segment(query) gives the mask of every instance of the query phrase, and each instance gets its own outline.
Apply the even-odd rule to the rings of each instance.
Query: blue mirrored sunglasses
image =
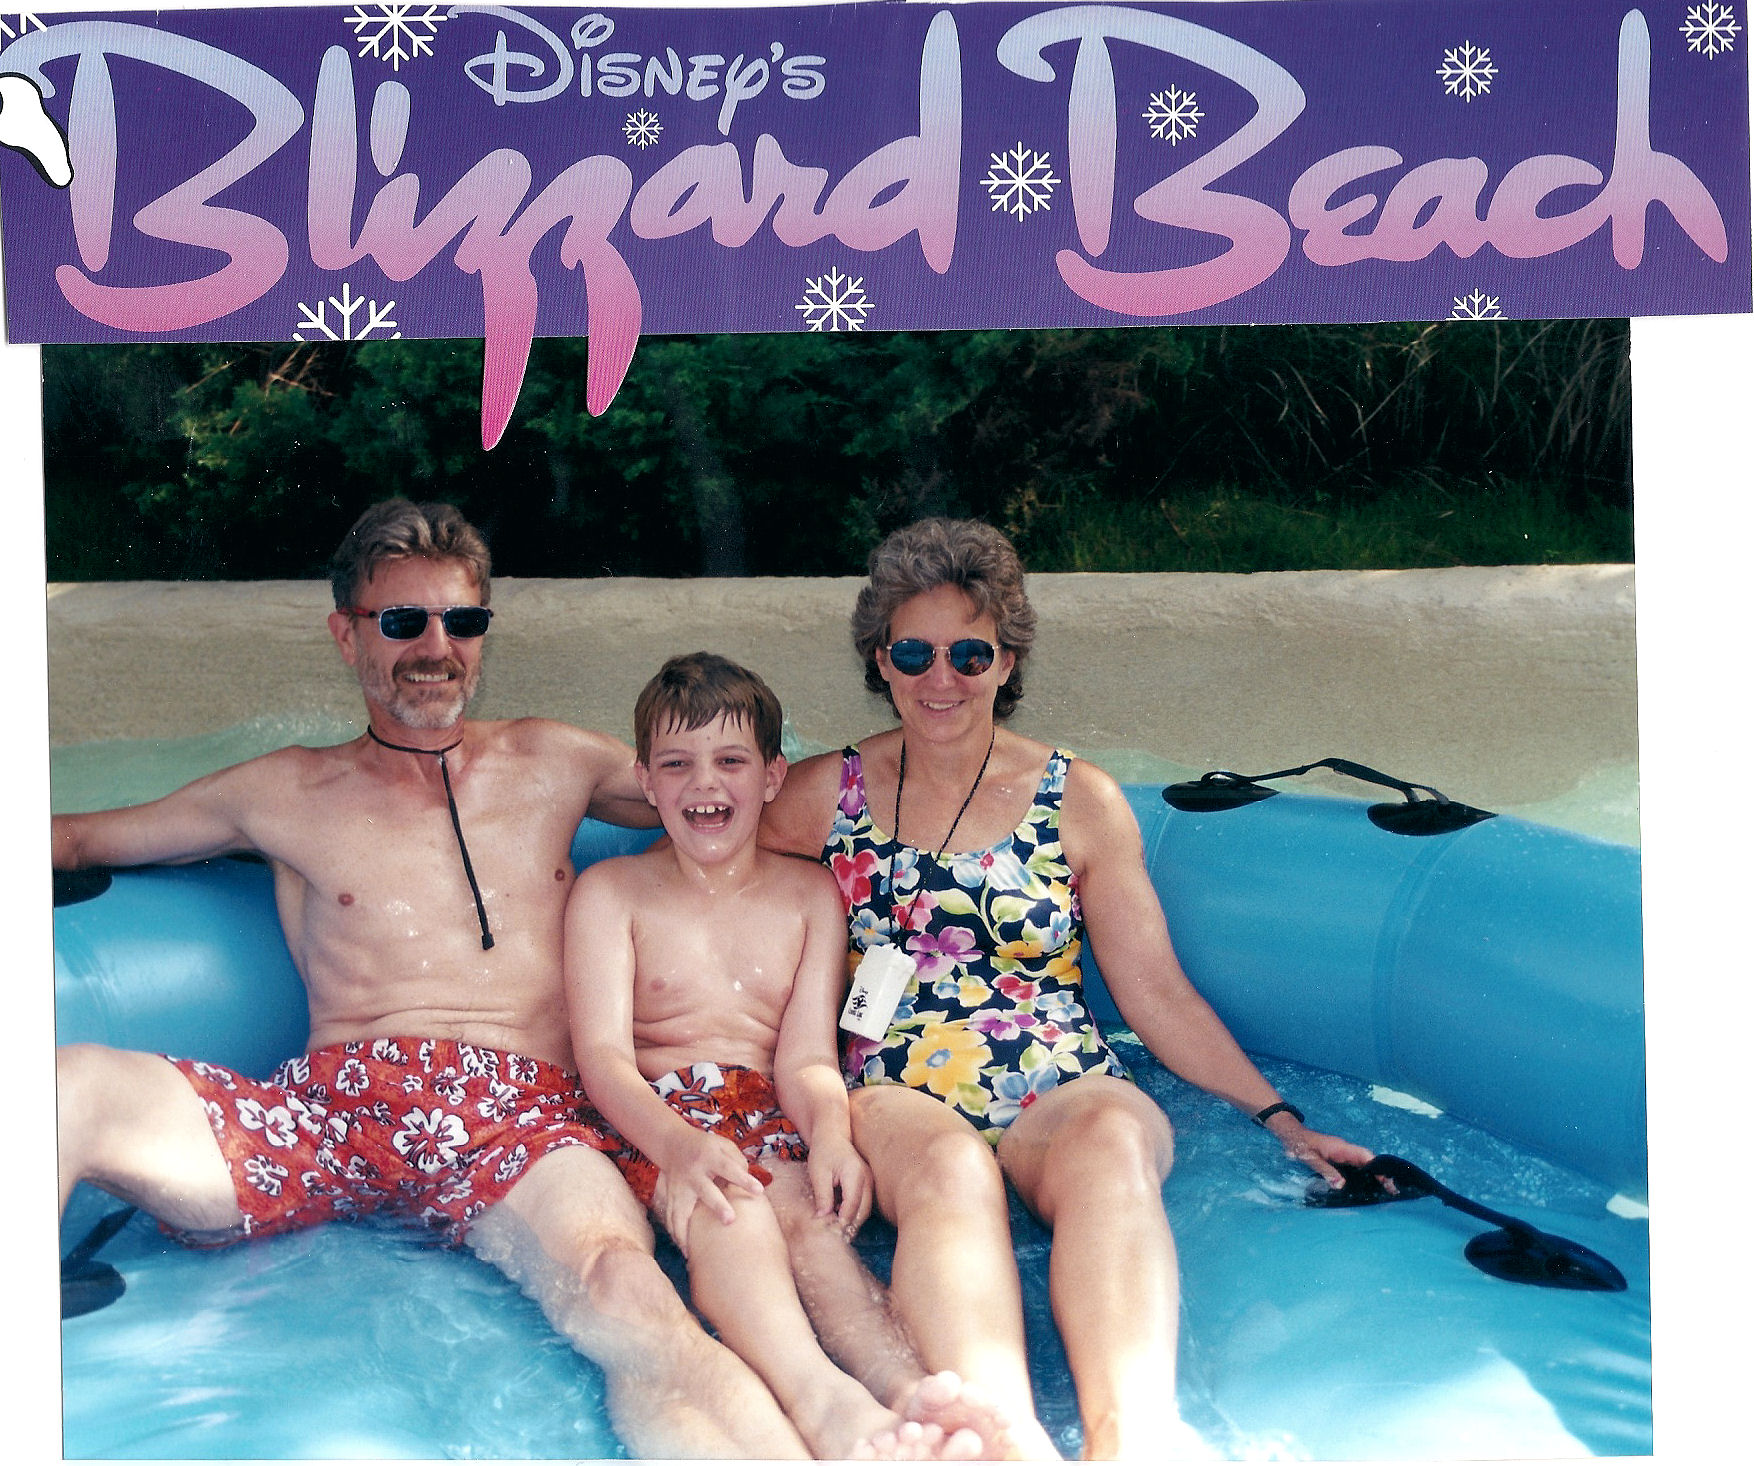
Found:
[[[922,675],[933,665],[939,652],[946,653],[950,666],[960,675],[977,676],[987,671],[996,660],[996,650],[991,643],[982,638],[961,638],[947,646],[936,646],[920,638],[904,638],[891,643],[886,650],[890,664],[900,673],[909,677]]]

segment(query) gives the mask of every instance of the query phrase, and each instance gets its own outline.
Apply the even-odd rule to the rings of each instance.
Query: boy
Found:
[[[668,661],[635,704],[636,778],[669,836],[642,854],[596,863],[581,875],[568,901],[565,943],[566,988],[577,1062],[591,1102],[626,1142],[616,1159],[638,1198],[649,1206],[687,1257],[695,1304],[722,1337],[766,1381],[814,1454],[829,1457],[887,1453],[968,1458],[989,1454],[978,1430],[993,1421],[951,1375],[926,1378],[882,1308],[879,1291],[846,1242],[870,1212],[873,1184],[852,1143],[846,1096],[837,1061],[835,1027],[845,973],[845,918],[833,879],[822,866],[769,853],[755,844],[761,813],[785,778],[778,699],[760,678],[717,655],[698,653]],[[813,1266],[872,1299],[870,1334],[891,1330],[886,1368],[865,1375],[901,1405],[892,1411],[824,1355],[798,1297],[787,1245],[787,1230],[812,1250]],[[828,1244],[824,1225],[832,1216],[840,1234]],[[873,1341],[867,1336],[858,1350],[868,1363]]]

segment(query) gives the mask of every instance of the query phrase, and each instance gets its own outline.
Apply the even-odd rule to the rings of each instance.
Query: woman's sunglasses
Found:
[[[962,638],[946,646],[935,646],[921,638],[904,638],[891,643],[886,650],[890,664],[901,674],[911,677],[923,674],[933,665],[939,652],[944,651],[953,670],[964,676],[977,676],[984,673],[995,663],[996,651],[991,642],[978,638]]]
[[[360,608],[350,608],[350,614],[376,619],[380,632],[387,640],[408,641],[417,639],[424,633],[431,615],[438,614],[448,637],[455,639],[473,639],[485,634],[493,613],[489,608],[475,605],[459,605],[440,608],[429,608],[417,605],[391,606],[375,612]]]

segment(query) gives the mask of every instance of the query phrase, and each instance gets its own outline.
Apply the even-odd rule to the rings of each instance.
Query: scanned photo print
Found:
[[[75,1458],[1690,1459],[1719,1447],[1735,1387],[1684,1321],[1734,1204],[1701,1180],[1736,1099],[1735,807],[1752,266],[1746,7],[1684,0],[1250,0],[1103,4],[172,5],[0,12],[0,374],[22,675],[9,752],[24,775],[9,918],[23,936],[26,1186],[15,1222],[26,1313],[44,1363],[20,1396],[20,1433]]]

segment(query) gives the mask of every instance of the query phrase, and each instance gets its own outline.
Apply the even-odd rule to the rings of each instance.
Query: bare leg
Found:
[[[702,1332],[651,1255],[652,1235],[646,1218],[609,1159],[585,1146],[553,1151],[534,1165],[507,1197],[477,1220],[468,1235],[469,1246],[535,1298],[555,1328],[604,1370],[611,1424],[632,1453],[647,1458],[802,1458],[809,1452],[766,1387],[735,1355]]]
[[[783,1233],[767,1197],[733,1196],[736,1219],[728,1225],[700,1208],[691,1217],[686,1244],[694,1302],[726,1341],[768,1384],[812,1451],[820,1458],[845,1458],[864,1453],[879,1436],[889,1443],[904,1421],[824,1354],[796,1292]],[[944,1434],[935,1428],[927,1438],[916,1429],[913,1439],[933,1455]],[[962,1456],[978,1455],[980,1442],[970,1437]]]
[[[880,1400],[895,1410],[927,1373],[893,1306],[887,1288],[870,1273],[841,1231],[837,1218],[817,1218],[802,1164],[771,1160],[766,1163],[774,1179],[764,1192],[783,1231],[796,1288],[825,1352]]]
[[[75,1184],[86,1180],[175,1227],[193,1231],[224,1231],[242,1226],[231,1173],[210,1127],[203,1103],[176,1067],[157,1055],[83,1044],[64,1047],[57,1052],[57,1103],[59,1206],[64,1211]]]
[[[896,1086],[872,1086],[851,1094],[854,1139],[876,1178],[878,1205],[898,1230],[891,1285],[894,1304],[927,1370],[952,1370],[991,1400],[1010,1426],[1012,1454],[1045,1459],[1058,1456],[1036,1419],[1028,1372],[1020,1284],[1013,1254],[1004,1181],[990,1145],[959,1115],[928,1094]]]
[[[1171,1127],[1153,1101],[1130,1083],[1096,1074],[1054,1090],[1028,1109],[1006,1133],[998,1157],[1026,1203],[1054,1232],[1050,1272],[1050,1297],[1078,1395],[1087,1458],[1162,1460],[1186,1434],[1176,1407],[1174,1390],[1179,1289],[1175,1246],[1160,1199],[1173,1154]]]
[[[817,1217],[804,1165],[785,1161],[768,1161],[774,1179],[764,1192],[784,1235],[794,1283],[823,1351],[883,1404],[906,1419],[937,1425],[948,1435],[967,1429],[980,1437],[982,1459],[1003,1459],[1015,1448],[1005,1416],[979,1391],[948,1370],[929,1376],[893,1304],[890,1292],[866,1267],[834,1216]]]

